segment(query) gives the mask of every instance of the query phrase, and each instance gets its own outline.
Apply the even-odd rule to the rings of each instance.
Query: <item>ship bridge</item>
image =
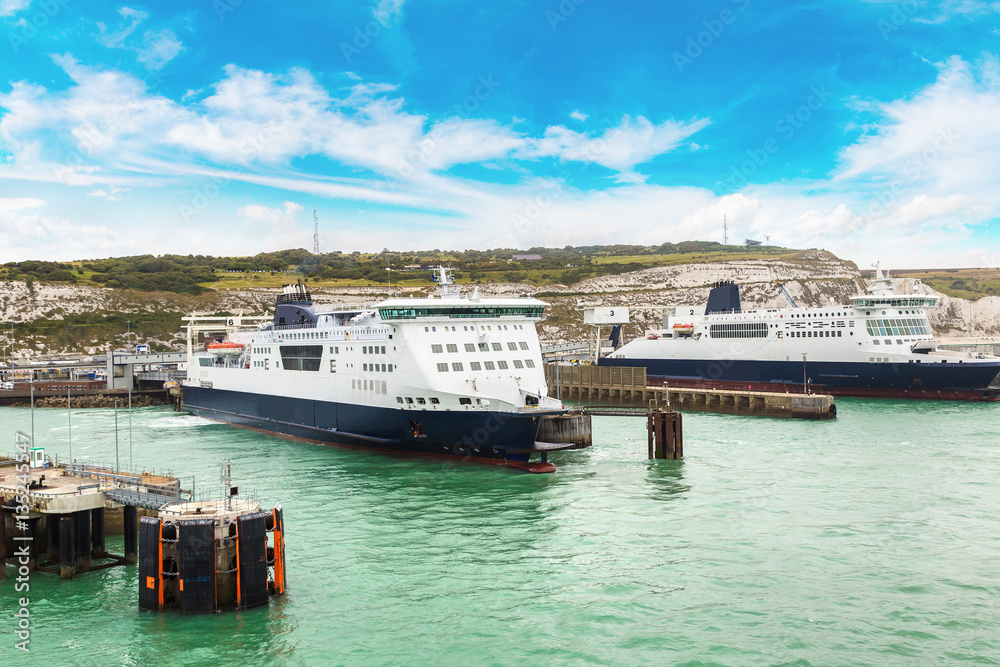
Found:
[[[928,295],[859,295],[851,298],[852,305],[856,308],[872,308],[883,307],[906,308],[932,308],[937,306],[939,297]]]

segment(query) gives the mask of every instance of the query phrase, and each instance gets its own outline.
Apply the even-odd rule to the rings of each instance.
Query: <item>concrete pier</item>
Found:
[[[0,531],[0,552],[6,554],[26,543],[31,550],[29,569],[60,574],[64,579],[85,572],[137,561],[137,512],[156,514],[156,509],[166,502],[186,500],[191,491],[180,491],[180,481],[175,477],[145,473],[139,474],[118,473],[106,468],[64,467],[34,467],[25,473],[12,461],[0,462],[0,506],[11,505],[1,512],[4,530]],[[124,524],[126,551],[125,557],[106,553],[105,534]],[[13,514],[13,506],[27,504],[18,517]],[[0,562],[0,576],[7,574]],[[95,558],[104,561],[95,565]]]
[[[676,387],[652,386],[647,383],[646,368],[640,367],[559,366],[549,365],[546,370],[550,396],[589,404],[644,407],[651,401],[675,410],[772,417],[812,419],[830,419],[836,417],[836,406],[832,396],[821,394],[805,394]]]

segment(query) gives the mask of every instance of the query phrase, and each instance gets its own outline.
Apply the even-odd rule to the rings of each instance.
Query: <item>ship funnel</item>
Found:
[[[715,284],[709,294],[708,301],[705,314],[720,313],[737,313],[741,312],[741,308],[739,288],[733,281],[721,281]]]

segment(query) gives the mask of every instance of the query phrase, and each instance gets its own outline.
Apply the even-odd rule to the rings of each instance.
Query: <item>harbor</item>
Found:
[[[40,573],[31,575],[32,659],[82,664],[155,661],[183,634],[185,653],[213,663],[238,663],[249,649],[265,663],[322,664],[335,653],[354,665],[490,662],[500,650],[509,662],[611,662],[671,660],[740,663],[802,660],[821,665],[831,656],[881,656],[884,664],[920,659],[944,662],[996,652],[1000,626],[989,600],[999,593],[995,561],[983,552],[1000,532],[994,507],[982,497],[999,474],[1000,405],[843,399],[837,420],[814,421],[684,413],[684,459],[650,461],[644,418],[593,416],[595,447],[552,453],[558,474],[537,476],[491,466],[322,446],[211,422],[164,406],[134,410],[133,429],[144,434],[139,452],[149,466],[204,478],[224,456],[240,461],[240,484],[256,488],[260,497],[282,500],[289,529],[288,592],[265,607],[211,616],[164,616],[138,613],[138,569],[117,567],[64,580]],[[73,454],[96,460],[114,459],[113,410],[73,411]],[[51,454],[66,454],[66,411],[35,410],[36,435]],[[0,441],[8,442],[31,422],[28,409],[0,407]],[[434,619],[447,624],[455,638],[445,644],[422,623],[400,624],[400,617]],[[79,634],[80,618],[114,632]],[[107,551],[123,553],[123,535],[107,535]],[[1,595],[0,614],[13,614],[14,596]]]

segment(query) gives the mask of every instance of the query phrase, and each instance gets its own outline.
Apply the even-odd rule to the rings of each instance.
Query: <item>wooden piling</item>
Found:
[[[682,459],[683,453],[682,417],[680,413],[661,410],[651,410],[647,415],[648,443],[648,459],[674,460]]]

